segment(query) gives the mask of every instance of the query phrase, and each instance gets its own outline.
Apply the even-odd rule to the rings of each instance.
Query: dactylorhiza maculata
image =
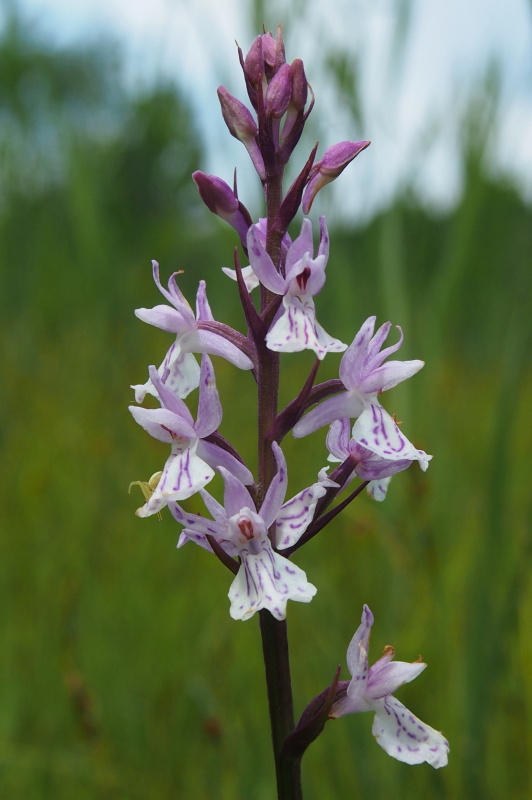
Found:
[[[365,489],[378,502],[385,498],[391,477],[416,462],[426,471],[431,457],[411,443],[379,400],[382,394],[421,370],[424,362],[392,360],[402,345],[403,331],[387,345],[392,323],[386,322],[375,330],[376,316],[363,317],[350,345],[326,332],[317,319],[329,258],[330,243],[326,220],[320,216],[318,243],[315,247],[312,221],[306,216],[295,222],[295,239],[288,231],[300,208],[308,214],[319,190],[335,179],[369,145],[369,141],[333,143],[316,161],[317,145],[286,192],[282,177],[315,102],[300,59],[287,64],[281,29],[274,38],[269,32],[257,37],[246,56],[238,49],[251,108],[222,87],[218,91],[222,113],[230,133],[244,144],[265,194],[265,216],[254,222],[238,194],[236,176],[232,187],[221,178],[197,171],[192,176],[207,207],[233,228],[247,264],[241,267],[239,249],[235,247],[233,268],[222,267],[229,278],[226,291],[239,293],[247,329],[244,333],[215,318],[208,303],[204,275],[199,275],[195,314],[178,285],[178,272],[163,287],[157,262],[152,262],[153,278],[166,303],[135,311],[138,318],[173,335],[160,367],[150,366],[144,383],[133,386],[138,405],[150,396],[150,406],[131,405],[132,416],[150,435],[170,446],[149,482],[140,484],[147,502],[136,512],[141,517],[159,514],[166,505],[181,529],[178,546],[191,541],[214,555],[235,574],[229,588],[230,616],[241,621],[260,614],[279,798],[302,798],[298,764],[305,749],[321,732],[327,719],[369,709],[375,712],[373,732],[379,744],[393,757],[411,764],[425,761],[438,768],[447,762],[448,745],[443,736],[413,716],[391,694],[400,685],[415,678],[427,665],[392,662],[393,650],[387,648],[382,658],[368,670],[367,651],[373,617],[367,606],[348,651],[349,684],[335,681],[309,704],[298,725],[294,725],[285,620],[288,600],[309,603],[318,590],[291,558],[294,553],[317,534]],[[256,385],[258,409],[249,412],[258,419],[256,473],[220,431],[223,413],[210,355],[219,369],[224,359],[234,369],[247,370]],[[317,464],[314,482],[286,501],[289,469],[280,443],[289,432],[298,439],[325,428],[323,457],[336,464],[331,472]],[[316,356],[307,379],[284,409],[278,410],[279,360],[308,349]],[[339,378],[315,384],[319,363],[340,353]],[[223,502],[205,488],[211,483],[223,491]],[[344,598],[347,587],[337,587]]]

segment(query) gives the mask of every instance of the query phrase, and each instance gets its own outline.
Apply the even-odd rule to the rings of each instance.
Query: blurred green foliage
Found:
[[[201,205],[189,176],[203,159],[193,118],[175,86],[157,84],[135,94],[125,90],[116,46],[109,42],[73,49],[51,47],[13,15],[0,40],[0,147],[1,161],[0,235],[2,508],[1,569],[0,796],[13,800],[91,800],[157,798],[270,800],[274,792],[258,630],[255,620],[239,626],[230,620],[226,595],[231,576],[200,548],[174,549],[178,532],[171,518],[139,520],[132,513],[142,498],[127,496],[129,481],[147,478],[162,465],[166,449],[140,431],[128,416],[129,384],[144,380],[147,365],[163,357],[169,337],[136,321],[131,310],[160,302],[151,280],[150,257],[158,257],[164,275],[183,269],[181,285],[192,302],[198,279],[206,276],[215,316],[243,328],[235,290],[218,268],[231,263],[234,238]],[[406,337],[402,358],[425,357],[427,367],[383,402],[405,422],[409,437],[435,456],[427,475],[414,468],[396,478],[384,505],[362,497],[296,558],[320,591],[309,607],[292,603],[288,612],[297,710],[329,683],[367,602],[376,614],[373,656],[392,640],[400,660],[414,660],[421,651],[430,669],[398,695],[422,719],[446,732],[452,747],[450,765],[437,773],[426,765],[413,769],[390,759],[372,742],[370,715],[354,716],[329,725],[304,760],[307,800],[326,800],[346,796],[519,800],[532,794],[532,603],[529,477],[531,378],[530,254],[532,250],[530,211],[511,184],[489,176],[482,147],[471,139],[464,144],[464,194],[452,212],[435,217],[405,192],[363,228],[333,231],[328,282],[317,303],[324,328],[348,342],[370,312],[402,324]],[[217,374],[226,412],[222,430],[253,463],[253,386],[251,377],[217,361]],[[284,444],[294,492],[308,483],[326,461],[320,433],[296,443],[289,436]],[[289,400],[313,360],[307,352],[288,359],[283,370]],[[338,359],[331,356],[322,367],[324,377],[335,374]]]

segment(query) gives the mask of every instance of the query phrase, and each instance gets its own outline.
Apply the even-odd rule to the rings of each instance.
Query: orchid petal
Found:
[[[165,358],[157,371],[162,382],[175,394],[181,398],[187,397],[199,384],[200,368],[194,356],[190,353],[182,353],[176,342],[169,349]],[[147,392],[160,400],[158,393],[152,381],[148,379],[147,383],[130,386],[135,390],[135,400],[138,404],[143,402]]]
[[[428,666],[422,662],[415,662],[411,663],[395,662],[385,664],[378,669],[379,661],[370,668],[367,687],[367,694],[372,699],[379,699],[395,692],[400,686],[413,680]],[[389,657],[393,659],[393,650]]]
[[[372,316],[365,321],[356,335],[352,343],[347,349],[340,362],[339,375],[342,382],[348,390],[356,388],[362,376],[368,346],[374,331],[376,317]]]
[[[283,298],[284,312],[271,328],[266,337],[266,344],[270,350],[280,352],[297,352],[307,349],[312,349],[320,360],[324,358],[327,352],[340,352],[347,348],[345,344],[329,336],[316,320],[314,303],[311,297],[304,296],[301,298],[288,296]]]
[[[209,465],[196,454],[194,446],[190,446],[182,450],[172,453],[168,459],[163,470],[158,484],[153,493],[145,505],[136,511],[137,515],[143,517],[149,516],[159,511],[170,501],[178,501],[186,499],[194,494],[206,485],[214,476],[214,472]]]
[[[318,250],[318,256],[324,256],[326,264],[329,257],[329,236],[324,215],[320,216],[319,220],[320,224],[320,240]]]
[[[254,508],[254,502],[249,492],[243,483],[228,470],[223,467],[217,467],[224,480],[225,487],[224,498],[224,512],[227,518],[234,516],[244,507]]]
[[[363,685],[364,691],[368,678],[368,659],[369,641],[374,620],[373,614],[367,605],[364,605],[360,624],[350,642],[346,656],[347,664],[352,680],[348,691],[351,696],[352,692],[350,690]]]
[[[283,505],[276,519],[276,536],[277,548],[281,550],[291,546],[297,542],[305,532],[313,519],[318,500],[326,493],[326,483],[338,485],[327,479],[328,481],[315,483],[303,490]]]
[[[382,324],[373,337],[368,347],[367,362],[367,369],[372,370],[381,365],[385,359],[400,349],[403,342],[403,333],[400,326],[396,326],[399,332],[399,340],[393,345],[389,346],[383,350],[380,350],[389,333],[391,326],[391,322]]]
[[[277,466],[277,472],[271,481],[265,496],[259,513],[263,519],[267,529],[273,524],[280,510],[286,494],[288,480],[287,473],[287,467],[285,458],[281,448],[276,442],[272,442],[272,447]]]
[[[245,267],[241,269],[245,285],[249,293],[255,288],[260,285],[259,279],[256,275],[251,265]],[[237,271],[223,266],[222,271],[233,280],[237,281]]]
[[[306,574],[298,567],[272,550],[270,540],[266,538],[260,542],[255,539],[251,540],[259,549],[255,552],[251,552],[251,548],[241,548],[239,554],[242,560],[240,568],[230,588],[228,596],[231,602],[230,614],[233,619],[247,620],[262,608],[267,608],[276,619],[281,620],[286,617],[286,604],[289,599],[301,602],[310,602],[318,589],[307,581]]]
[[[330,426],[326,439],[326,446],[330,454],[327,460],[341,462],[348,458],[350,454],[349,446],[350,438],[350,429],[351,427],[349,418],[344,417],[336,420]]]
[[[293,266],[301,260],[305,254],[313,254],[312,221],[308,218],[304,218],[302,223],[300,235],[293,241],[287,252],[285,264],[285,274],[288,275]]]
[[[176,396],[163,382],[156,369],[153,365],[149,367],[149,376],[156,391],[163,407],[171,411],[185,420],[192,426],[194,425],[194,420],[187,406],[180,397]]]
[[[206,354],[202,354],[199,390],[199,399],[197,419],[196,423],[194,427],[199,438],[203,438],[214,432],[218,427],[222,418],[222,408],[218,392],[216,387],[214,371],[210,358]]]
[[[375,707],[375,714],[372,731],[379,745],[390,755],[400,761],[410,764],[429,763],[435,768],[444,767],[448,762],[449,744],[442,734],[424,723],[412,714],[402,703],[391,695],[379,701],[375,701],[380,705]]]
[[[192,311],[186,299],[177,285],[175,281],[175,273],[171,277],[169,281],[169,290],[165,289],[160,280],[159,271],[159,265],[157,261],[152,260],[152,271],[155,284],[163,296],[183,314],[187,314],[188,311],[193,318]]]
[[[254,226],[250,226],[247,236],[247,243],[249,256],[252,268],[262,284],[268,289],[276,294],[282,295],[284,292],[285,281],[277,271],[270,257],[260,242],[259,236]]]
[[[356,393],[342,392],[337,395],[328,398],[314,408],[298,421],[294,427],[292,432],[295,438],[301,438],[338,419],[345,417],[355,417],[362,413],[364,407],[361,399]]]
[[[249,485],[254,483],[253,475],[247,467],[233,455],[214,443],[200,439],[198,446],[198,453],[208,464],[214,468],[223,467],[230,472],[244,484]]]
[[[142,321],[168,332],[180,335],[187,331],[190,326],[190,321],[184,318],[180,312],[167,305],[158,305],[150,309],[146,308],[140,308],[135,310],[135,316]]]
[[[223,538],[226,531],[226,525],[209,519],[203,516],[186,512],[181,508],[177,502],[169,502],[168,506],[173,517],[186,529],[190,529],[183,531],[186,533],[193,532],[204,537],[211,535],[218,539]],[[193,539],[196,541],[195,535]]]
[[[240,369],[247,370],[253,368],[253,363],[249,357],[236,345],[222,335],[211,331],[201,329],[194,332],[196,337],[197,345],[193,352],[200,352],[223,357],[227,361]],[[188,349],[188,343],[183,343],[183,349]]]
[[[366,490],[369,495],[376,501],[381,502],[385,499],[389,485],[391,480],[391,476],[371,481],[368,485]]]
[[[213,321],[214,319],[206,294],[206,281],[200,280],[196,297],[196,319],[203,321]]]
[[[184,440],[194,440],[196,437],[196,433],[190,424],[173,412],[163,408],[154,409],[135,406],[129,406],[129,410],[136,422],[144,428],[152,437],[164,442],[173,444],[177,438]]]
[[[416,449],[402,433],[394,420],[380,404],[374,403],[367,407],[355,422],[352,433],[353,439],[384,459],[389,460],[418,460],[423,471],[427,469],[429,461],[432,457],[420,450]]]
[[[417,373],[424,365],[424,361],[420,360],[413,360],[409,361],[390,361],[369,373],[367,377],[362,380],[359,385],[359,391],[366,394],[376,393],[390,389]]]

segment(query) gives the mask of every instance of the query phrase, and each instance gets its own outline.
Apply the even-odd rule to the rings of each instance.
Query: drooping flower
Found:
[[[134,418],[152,437],[171,444],[171,453],[165,464],[158,482],[146,503],[135,513],[144,518],[158,512],[171,501],[184,500],[203,488],[214,476],[214,468],[222,466],[234,473],[244,483],[253,483],[253,477],[248,469],[236,458],[221,447],[205,439],[218,428],[222,417],[222,410],[215,382],[212,364],[208,356],[203,354],[201,366],[198,412],[196,423],[184,402],[171,391],[162,381],[154,367],[150,367],[150,377],[161,403],[161,408],[128,407]]]
[[[360,625],[353,637],[347,650],[347,664],[352,677],[345,695],[333,704],[329,717],[336,718],[351,713],[370,711],[375,713],[372,732],[378,743],[388,754],[402,762],[413,764],[427,762],[436,768],[444,767],[448,761],[449,744],[442,734],[419,720],[399,701],[391,694],[399,687],[417,677],[427,666],[424,662],[392,662],[394,651],[391,646],[385,647],[383,656],[368,669],[368,651],[370,634],[374,619],[370,610],[365,604]]]
[[[142,308],[135,311],[136,316],[143,321],[176,335],[176,339],[168,351],[157,372],[162,382],[178,396],[184,398],[199,385],[200,369],[193,353],[207,353],[221,356],[241,369],[250,369],[254,366],[250,358],[232,341],[228,337],[231,331],[228,327],[215,322],[207,299],[205,281],[200,281],[196,299],[196,317],[187,301],[177,285],[174,274],[170,277],[167,291],[162,285],[159,278],[159,264],[154,260],[152,264],[154,281],[163,295],[174,306],[160,305],[150,309]],[[145,384],[133,385],[136,402],[141,403],[147,393],[158,396],[153,382],[150,378]],[[219,331],[202,328],[201,324],[206,323],[218,325]],[[242,336],[233,330],[235,341]]]
[[[220,505],[205,489],[201,494],[213,520],[200,515],[187,513],[176,502],[168,506],[176,519],[184,528],[179,539],[178,548],[190,540],[211,551],[207,535],[212,536],[230,556],[241,558],[241,564],[229,591],[231,603],[230,614],[234,619],[247,620],[258,610],[267,608],[276,619],[285,619],[288,599],[309,603],[317,589],[308,582],[304,572],[274,549],[268,534],[269,528],[276,522],[275,541],[278,549],[289,547],[301,537],[312,520],[317,501],[333,483],[321,471],[319,481],[283,504],[287,486],[286,462],[280,447],[274,442],[273,447],[278,469],[258,512],[249,492],[240,480],[223,468],[219,468],[225,483],[224,506]]]
[[[397,343],[381,350],[391,328],[391,322],[384,323],[373,336],[376,317],[372,316],[365,321],[341,359],[339,374],[345,390],[334,396],[327,398],[298,421],[293,429],[293,435],[297,438],[305,436],[338,419],[359,417],[366,408],[372,406],[381,407],[377,398],[378,394],[389,389],[418,372],[425,363],[420,360],[383,362],[400,348],[403,340],[402,329],[398,326],[400,337]]]
[[[347,345],[329,336],[317,321],[313,297],[320,292],[325,282],[325,270],[329,253],[329,240],[325,219],[320,217],[320,241],[316,258],[313,258],[312,222],[308,219],[303,220],[300,235],[293,241],[286,254],[284,278],[276,269],[270,257],[266,251],[254,226],[248,231],[248,250],[252,268],[262,284],[272,292],[283,297],[282,306],[274,319],[266,338],[266,343],[269,349],[280,352],[296,352],[306,349],[312,349],[319,358],[323,359],[327,352],[341,352],[346,349]]]

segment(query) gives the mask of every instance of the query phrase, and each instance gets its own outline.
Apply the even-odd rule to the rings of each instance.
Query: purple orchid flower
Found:
[[[345,696],[334,702],[329,717],[337,718],[346,714],[373,710],[375,714],[372,732],[378,743],[388,754],[402,762],[413,764],[427,762],[436,768],[444,767],[448,761],[449,744],[442,734],[419,720],[399,701],[392,694],[397,688],[417,677],[427,666],[424,662],[391,662],[394,657],[394,649],[390,646],[385,647],[383,656],[368,669],[368,651],[370,634],[374,619],[371,610],[364,604],[361,624],[353,636],[347,651],[347,664],[352,677]]]
[[[169,506],[174,517],[184,527],[178,543],[179,548],[190,540],[211,551],[207,536],[212,535],[228,554],[241,559],[240,568],[229,590],[230,612],[233,619],[247,620],[260,609],[267,608],[276,619],[285,619],[288,599],[309,603],[317,590],[308,582],[304,572],[274,549],[268,533],[269,528],[276,522],[275,541],[279,550],[291,546],[302,536],[312,519],[318,499],[325,494],[326,488],[338,485],[327,478],[324,471],[320,472],[319,481],[301,492],[289,501],[283,503],[287,487],[286,461],[279,445],[272,443],[278,469],[258,512],[249,492],[240,480],[223,467],[219,468],[225,483],[224,506],[220,505],[205,489],[201,493],[213,520],[200,515],[187,513],[175,502]]]
[[[242,274],[248,292],[250,292],[255,288],[260,285],[259,279],[256,275],[251,265],[242,268]],[[267,228],[267,218],[260,218],[258,222],[253,226],[260,242],[263,248],[266,248]],[[284,259],[288,250],[292,242],[291,238],[287,232],[283,237],[281,244],[282,254]],[[222,271],[233,280],[237,280],[237,271],[226,267],[222,267]]]
[[[418,372],[425,363],[420,360],[382,362],[401,347],[403,336],[401,328],[397,325],[400,335],[399,341],[393,345],[381,350],[391,328],[391,322],[384,323],[373,336],[376,318],[372,316],[365,321],[341,360],[339,374],[346,391],[342,392],[323,401],[297,422],[293,429],[293,434],[297,439],[305,436],[334,421],[345,417],[358,418],[367,407],[381,408],[377,395],[389,389]],[[375,411],[376,419],[380,413]]]
[[[401,432],[395,421],[382,406],[374,404],[364,410],[356,421],[350,434],[350,419],[343,418],[332,423],[328,432],[326,442],[329,453],[328,460],[332,462],[343,462],[350,459],[353,464],[353,471],[350,480],[356,475],[366,481],[370,481],[369,492],[376,499],[381,500],[385,498],[389,481],[384,480],[397,473],[408,468],[414,460],[418,461],[423,471],[427,469],[431,456],[415,448]]]
[[[196,423],[184,402],[163,383],[154,366],[150,367],[150,377],[161,403],[162,407],[156,409],[133,406],[128,407],[135,420],[153,437],[171,444],[171,453],[166,462],[159,480],[153,492],[145,504],[135,512],[139,517],[146,517],[158,512],[171,501],[184,500],[203,488],[214,476],[214,468],[222,466],[237,476],[245,484],[253,483],[253,475],[238,459],[217,445],[204,440],[218,428],[222,417],[222,410],[216,386],[212,364],[208,356],[204,354],[201,363],[198,413]]]
[[[196,316],[175,281],[175,273],[170,277],[167,291],[162,285],[159,278],[159,264],[153,260],[152,265],[155,283],[163,295],[174,306],[158,305],[151,309],[140,308],[135,311],[136,316],[143,321],[176,335],[176,339],[168,351],[157,372],[162,382],[180,397],[185,398],[194,389],[198,387],[200,379],[200,368],[192,353],[207,353],[221,356],[241,369],[250,369],[254,366],[250,358],[233,342],[220,333],[200,328],[202,322],[213,323],[214,319],[207,299],[205,281],[200,281],[196,298]],[[158,397],[153,381],[149,379],[145,384],[133,385],[136,402],[142,403],[147,393]]]
[[[296,352],[306,349],[314,350],[319,359],[323,359],[327,352],[341,352],[346,349],[347,345],[329,336],[316,320],[313,297],[321,291],[325,281],[325,270],[329,253],[329,239],[324,217],[320,217],[320,240],[317,257],[313,258],[312,222],[308,219],[303,220],[301,232],[288,249],[285,262],[285,277],[278,272],[266,251],[253,225],[248,232],[247,242],[250,261],[254,272],[265,287],[276,294],[283,296],[283,306],[278,312],[266,337],[266,343],[269,349],[280,352]]]

